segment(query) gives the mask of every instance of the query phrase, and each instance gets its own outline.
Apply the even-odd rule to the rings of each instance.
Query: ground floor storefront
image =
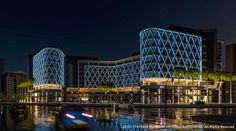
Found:
[[[32,102],[61,102],[62,100],[63,94],[61,90],[44,90],[40,91],[34,92],[34,94],[32,94],[31,99]]]
[[[103,90],[96,88],[72,88],[48,89],[44,88],[32,91],[29,95],[28,102],[59,102],[63,101],[68,102],[93,103],[109,103],[113,102],[120,103],[130,103],[130,102],[146,104],[172,103],[175,104],[187,104],[192,103],[196,101],[202,101],[206,103],[218,103],[222,97],[222,93],[219,89],[215,88],[196,87],[188,86],[183,87],[179,86],[167,86],[149,85],[138,87],[130,87],[114,88]]]
[[[218,98],[218,93],[219,91],[215,89],[207,89],[203,87],[176,87],[150,86],[141,86],[143,87],[138,87],[134,90],[106,91],[99,91],[93,88],[94,89],[84,89],[83,91],[78,89],[74,89],[72,88],[67,90],[66,97],[66,101],[75,102],[85,102],[102,103],[113,102],[124,103],[131,102],[147,104],[170,103],[180,103],[184,104],[187,103],[191,103],[195,101],[202,101],[206,103],[215,103],[219,101]]]
[[[63,94],[64,90],[64,89],[62,85],[54,84],[41,84],[43,85],[38,85],[34,87],[33,86],[34,91],[33,89],[29,95],[30,102],[61,102],[63,100],[64,92]]]
[[[185,87],[167,86],[142,86],[141,89],[141,97],[142,95],[141,103],[145,104],[146,103],[188,103],[192,103],[196,101],[202,101],[206,103],[218,102],[216,101],[219,101],[215,99],[215,95],[219,96],[214,92],[217,90],[213,89],[207,89],[203,87]]]
[[[66,101],[73,102],[80,102],[84,103],[88,102],[93,103],[105,103],[114,102],[121,103],[140,102],[141,100],[141,96],[140,87],[129,87],[125,88],[115,88],[108,90],[105,91],[105,90],[102,91],[98,89],[94,88],[68,88],[67,90],[66,97]]]

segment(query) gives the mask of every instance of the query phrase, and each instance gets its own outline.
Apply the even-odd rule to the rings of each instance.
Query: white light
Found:
[[[66,114],[66,116],[72,119],[74,119],[76,118],[72,115],[68,114]]]
[[[82,115],[87,117],[92,118],[93,116],[89,114],[83,113],[82,114]]]

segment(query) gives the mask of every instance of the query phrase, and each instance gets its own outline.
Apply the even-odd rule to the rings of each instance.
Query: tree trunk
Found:
[[[101,93],[100,100],[101,104],[102,102],[102,94],[104,93],[100,92]]]
[[[209,103],[209,89],[208,84],[209,84],[207,80],[207,103]]]
[[[110,93],[110,104],[111,102],[111,91]]]
[[[230,81],[230,104],[232,104],[232,81]]]
[[[179,89],[180,79],[178,77],[178,88],[177,86],[178,90],[177,88],[178,92],[178,105],[180,102],[180,90]]]
[[[219,89],[218,98],[218,103],[221,104],[222,102],[221,87],[222,89],[222,81],[220,81]]]
[[[194,91],[193,84],[194,80],[192,78],[192,103],[193,103]]]

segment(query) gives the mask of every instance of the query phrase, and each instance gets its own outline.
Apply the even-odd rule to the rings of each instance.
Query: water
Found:
[[[202,127],[208,125],[204,123],[193,121],[192,122],[191,117],[195,115],[208,114],[236,114],[236,108],[165,108],[167,109],[161,108],[139,108],[134,111],[130,112],[126,110],[122,110],[116,111],[111,108],[85,108],[85,110],[91,112],[96,119],[92,122],[88,128],[91,130],[103,131],[120,130],[137,130],[143,128],[144,131],[146,127],[149,127],[149,130],[154,130],[155,128],[159,128],[166,127],[170,130],[173,130],[173,126],[177,130],[184,130],[183,127],[185,127],[187,131],[190,130],[203,130]],[[29,113],[26,118],[17,119],[12,117],[9,111],[9,106],[0,106],[0,130],[3,131],[29,130],[40,131],[55,131],[55,111],[60,107],[48,106],[29,106]],[[194,126],[197,129],[193,129]],[[224,128],[220,130],[225,130]]]

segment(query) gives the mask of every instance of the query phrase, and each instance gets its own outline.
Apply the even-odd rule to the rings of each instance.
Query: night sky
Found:
[[[236,42],[236,0],[230,0],[161,0],[96,0],[87,0],[75,2],[64,1],[64,2],[49,0],[34,2],[19,0],[16,2],[10,2],[6,3],[0,2],[0,57],[5,59],[6,71],[11,71],[20,70],[27,71],[27,55],[36,51],[45,46],[52,46],[61,47],[65,50],[67,54],[78,55],[98,56],[102,59],[110,60],[122,58],[130,55],[132,51],[139,51],[139,33],[142,29],[150,27],[159,27],[164,28],[171,24],[175,24],[199,29],[204,28],[218,28],[218,37],[228,43]]]

